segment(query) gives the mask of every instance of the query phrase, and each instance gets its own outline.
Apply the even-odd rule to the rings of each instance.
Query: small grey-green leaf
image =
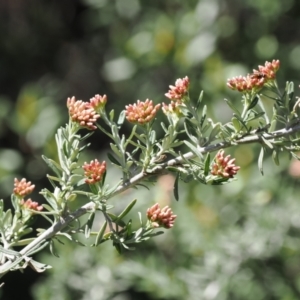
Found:
[[[241,125],[239,120],[235,117],[234,116],[231,120],[236,132],[239,132],[241,129]]]
[[[124,110],[120,113],[117,123],[118,125],[122,125],[124,123],[125,117],[125,110]]]
[[[110,121],[113,122],[114,116],[114,110],[111,110],[109,114]]]
[[[112,134],[115,139],[117,139],[115,138],[119,139],[119,134],[118,129],[116,124],[112,124],[111,129]]]
[[[227,103],[227,104],[236,114],[240,116],[241,115],[239,111],[238,110],[230,100],[226,99],[223,100]]]
[[[107,221],[106,220],[100,229],[96,237],[94,245],[97,246],[100,244],[103,238],[107,225]]]
[[[263,170],[263,164],[264,152],[264,148],[262,147],[259,155],[258,162],[258,167],[262,175],[264,175]]]
[[[220,125],[218,122],[212,130],[209,136],[209,142],[213,141],[215,140],[217,135],[220,131]]]
[[[259,98],[256,96],[255,97],[250,104],[247,109],[249,110],[255,107],[258,102]]]
[[[131,210],[136,203],[137,201],[137,199],[134,200],[119,214],[117,218],[119,219],[117,220],[122,220]]]
[[[275,148],[272,153],[272,158],[274,162],[278,167],[280,163],[279,160],[279,154],[277,150]]]
[[[42,157],[45,162],[48,166],[48,167],[52,169],[57,176],[60,177],[62,176],[63,171],[60,165],[53,160],[46,157],[47,156],[42,155]]]
[[[111,143],[110,142],[110,146],[113,152],[120,158],[122,158],[122,153],[121,152],[115,144]]]
[[[85,237],[88,238],[89,238],[92,226],[94,221],[95,213],[93,212],[89,215],[88,220],[85,226]]]
[[[149,139],[150,143],[154,144],[156,140],[156,133],[153,129],[150,134],[150,135]]]
[[[6,228],[10,227],[12,223],[12,213],[10,209],[9,209],[4,213],[3,222],[3,227]]]
[[[204,164],[204,175],[207,176],[209,172],[210,168],[210,153],[207,153]]]
[[[201,91],[198,99],[196,103],[196,110],[198,110],[198,108],[199,108],[203,98],[203,91]]]
[[[202,153],[198,150],[196,146],[195,146],[191,143],[190,142],[185,140],[184,142],[195,155],[196,156],[200,158],[204,157],[203,156]]]
[[[266,139],[262,136],[261,137],[261,138],[263,141],[265,145],[266,145],[271,149],[275,148],[274,147],[271,142]]]
[[[50,265],[40,263],[40,262],[35,261],[31,259],[30,260],[28,263],[28,264],[32,269],[38,273],[44,272],[46,270],[52,268]]]
[[[118,166],[121,166],[121,164],[112,154],[108,153],[107,154],[107,155],[110,161],[114,164]]]

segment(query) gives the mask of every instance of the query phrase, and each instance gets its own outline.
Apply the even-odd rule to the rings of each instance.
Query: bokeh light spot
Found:
[[[278,48],[278,42],[275,36],[262,36],[257,42],[255,46],[255,51],[258,57],[261,58],[265,59],[272,58],[276,52]]]

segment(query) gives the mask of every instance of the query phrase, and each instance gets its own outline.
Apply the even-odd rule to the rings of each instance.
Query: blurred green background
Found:
[[[0,5],[0,196],[5,199],[8,208],[14,177],[25,177],[36,185],[34,200],[43,202],[38,192],[43,187],[50,187],[44,175],[49,171],[41,159],[41,154],[56,158],[54,131],[67,121],[66,98],[74,95],[79,99],[87,100],[96,94],[108,94],[108,109],[114,108],[119,113],[126,104],[149,98],[157,102],[169,101],[163,95],[177,78],[188,75],[191,81],[191,96],[197,100],[200,90],[205,90],[204,103],[209,105],[209,116],[226,123],[230,118],[230,111],[223,100],[229,98],[237,103],[241,96],[226,87],[226,78],[247,73],[267,60],[280,59],[281,66],[278,76],[279,85],[283,88],[287,79],[299,86],[300,54],[300,1],[292,0],[171,0],[157,1],[135,0],[26,0],[1,0]],[[245,145],[231,150],[241,168],[236,182],[220,187],[205,186],[195,183],[180,185],[180,201],[176,202],[172,194],[172,176],[160,177],[157,186],[147,190],[131,191],[111,201],[118,207],[126,204],[136,196],[139,200],[136,210],[143,212],[155,202],[171,205],[178,218],[174,228],[163,235],[138,246],[136,251],[118,255],[110,244],[95,248],[86,248],[67,243],[58,246],[59,258],[51,256],[46,250],[36,258],[52,265],[53,269],[41,275],[29,270],[11,273],[4,277],[5,285],[0,290],[1,299],[58,300],[94,299],[129,300],[133,299],[196,300],[267,300],[271,299],[294,300],[300,299],[300,215],[299,186],[300,166],[283,155],[279,167],[275,166],[267,154],[264,164],[265,175],[261,176],[257,167],[258,146]],[[90,139],[92,144],[85,157],[104,159],[109,140],[98,132]],[[110,164],[108,165],[108,180],[119,176]]]

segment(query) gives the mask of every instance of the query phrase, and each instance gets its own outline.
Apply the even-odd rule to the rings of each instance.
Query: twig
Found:
[[[46,230],[33,241],[21,250],[19,253],[18,259],[24,259],[28,253],[34,249],[43,241],[53,237],[70,223],[83,215],[95,209],[95,202],[90,202],[77,209],[75,212],[71,213],[65,217],[61,217],[59,221]],[[199,152],[203,154],[216,151],[220,149],[242,144],[246,144],[258,142],[262,142],[262,137],[267,140],[274,140],[280,137],[287,136],[300,131],[300,124],[295,124],[295,126],[275,131],[271,133],[253,134],[234,141],[222,142],[207,146],[208,147],[198,147]],[[196,155],[190,151],[182,156],[170,160],[165,163],[159,165],[149,173],[141,172],[127,181],[125,185],[120,186],[108,197],[111,198],[133,186],[148,177],[154,174],[156,175],[163,171],[167,167],[176,165],[182,163],[184,159],[191,159]],[[9,271],[14,261],[8,261],[1,266],[0,267],[0,278]]]

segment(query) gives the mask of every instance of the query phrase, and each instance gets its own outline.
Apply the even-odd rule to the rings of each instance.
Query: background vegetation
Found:
[[[73,1],[7,0],[0,3],[0,193],[8,205],[14,177],[25,177],[34,182],[37,191],[49,185],[44,175],[49,171],[41,159],[42,152],[51,158],[56,156],[54,137],[55,129],[67,121],[66,98],[74,95],[79,99],[87,100],[95,94],[108,94],[108,107],[121,111],[126,104],[149,98],[157,102],[168,101],[163,95],[176,78],[188,75],[191,81],[191,93],[197,100],[200,90],[204,89],[204,102],[209,106],[211,116],[224,122],[229,119],[230,113],[222,99],[229,98],[238,103],[240,95],[226,88],[226,79],[241,74],[246,74],[267,60],[278,59],[282,62],[278,80],[283,89],[286,80],[293,80],[299,86],[300,52],[300,2],[295,0],[187,0],[148,1],[144,0],[89,0]],[[174,229],[152,241],[140,245],[137,250],[120,256],[109,244],[96,248],[86,248],[64,242],[64,246],[58,245],[59,258],[53,257],[46,251],[40,255],[44,261],[54,266],[52,270],[40,276],[27,269],[24,274],[12,273],[4,277],[5,285],[0,291],[1,299],[38,299],[52,300],[85,299],[111,299],[115,300],[148,299],[263,300],[276,299],[289,300],[300,299],[300,236],[299,165],[282,156],[280,167],[274,166],[269,157],[264,161],[265,175],[261,176],[256,165],[258,147],[242,146],[231,151],[242,168],[236,182],[220,187],[205,186],[198,184],[181,185],[180,201],[175,203],[172,193],[172,176],[161,177],[157,186],[147,190],[132,191],[112,202],[117,205],[138,198],[139,202],[137,209],[142,212],[156,201],[165,204],[169,204],[178,216]],[[103,159],[108,142],[104,136],[95,134],[87,156]],[[108,177],[112,179],[119,175],[108,167]],[[42,197],[36,192],[34,199],[42,202]]]

